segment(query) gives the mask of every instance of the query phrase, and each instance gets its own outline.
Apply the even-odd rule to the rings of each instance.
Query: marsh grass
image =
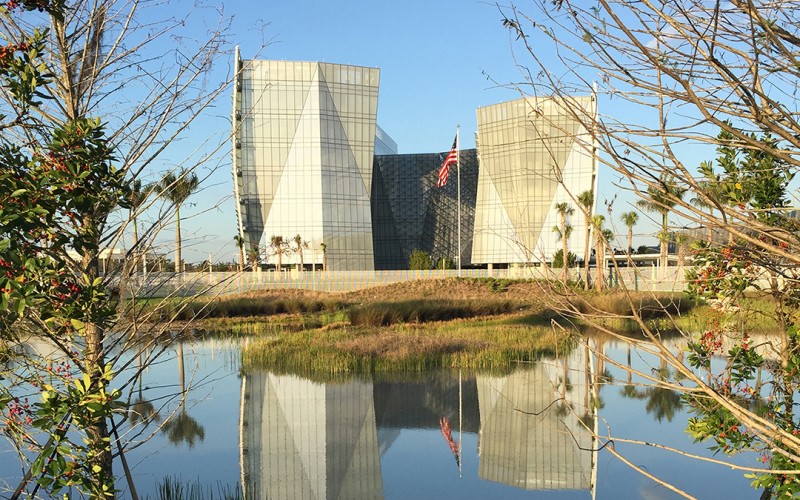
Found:
[[[243,369],[248,370],[268,370],[278,373],[292,373],[320,381],[342,380],[358,375],[369,375],[375,373],[411,373],[435,370],[460,368],[470,370],[499,372],[512,369],[517,366],[569,348],[569,341],[549,328],[520,325],[492,319],[488,320],[456,321],[433,325],[396,325],[392,327],[370,328],[348,326],[291,333],[268,339],[252,341],[242,351]]]
[[[224,485],[218,482],[215,488],[209,485],[205,486],[201,485],[199,479],[191,482],[183,482],[174,477],[168,476],[157,485],[157,493],[155,499],[160,500],[239,500],[243,498],[241,488],[238,484],[233,486]]]
[[[742,319],[739,328],[750,333],[774,333],[780,331],[782,327],[776,322],[777,317],[774,304],[769,297],[758,297],[750,296],[740,301],[741,313],[737,316]],[[704,331],[711,324],[719,320],[719,313],[708,304],[703,304],[694,308],[689,315],[684,315],[675,319],[674,325],[682,330],[692,332]]]
[[[144,313],[152,322],[163,321],[188,321],[198,318],[204,319],[211,318],[236,318],[256,316],[271,316],[283,314],[302,314],[327,312],[334,313],[345,308],[347,304],[343,301],[335,299],[326,299],[295,297],[287,298],[261,298],[250,296],[221,296],[210,299],[198,299],[188,302],[184,302],[176,300],[163,302],[157,307],[144,303]]]
[[[423,323],[435,321],[447,321],[455,319],[505,314],[523,307],[508,300],[499,301],[495,300],[410,300],[408,301],[382,302],[366,304],[351,308],[349,312],[350,324],[357,326],[371,326],[375,327],[386,326],[403,323]]]

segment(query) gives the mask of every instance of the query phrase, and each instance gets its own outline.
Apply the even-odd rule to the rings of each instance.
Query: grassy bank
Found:
[[[264,369],[324,379],[369,373],[416,372],[434,369],[509,370],[520,364],[569,348],[572,334],[578,334],[577,325],[599,322],[622,333],[636,334],[638,326],[632,319],[632,304],[638,315],[660,330],[700,331],[713,316],[707,306],[698,305],[681,294],[633,293],[630,298],[620,293],[579,292],[569,298],[553,295],[549,284],[529,281],[451,279],[401,283],[356,292],[328,294],[295,290],[274,290],[193,302],[181,310],[167,308],[165,314],[187,319],[198,313],[205,319],[193,325],[207,331],[249,337],[243,350],[243,363],[246,370]],[[753,300],[751,307],[757,312],[748,328],[769,328],[769,303],[764,300]],[[571,321],[563,318],[562,313],[570,308],[573,312]],[[582,315],[586,319],[576,322],[574,317]]]
[[[568,339],[547,327],[533,327],[504,319],[469,320],[444,323],[412,325],[406,324],[389,327],[370,328],[341,325],[321,329],[287,333],[269,338],[252,340],[243,348],[243,369],[248,370],[268,369],[281,373],[293,373],[316,379],[326,380],[349,374],[366,374],[380,372],[418,372],[437,369],[461,368],[472,370],[507,371],[524,362],[534,361],[543,355],[565,350],[569,345]]]

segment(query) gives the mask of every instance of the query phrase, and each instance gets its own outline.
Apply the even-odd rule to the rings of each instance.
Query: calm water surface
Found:
[[[703,445],[694,445],[684,431],[687,415],[675,393],[628,384],[628,373],[608,363],[597,367],[582,348],[560,358],[523,366],[509,374],[433,373],[413,379],[381,378],[322,384],[291,375],[280,375],[264,371],[241,372],[237,342],[208,341],[183,345],[185,384],[192,387],[183,405],[175,396],[181,381],[176,351],[149,368],[132,396],[139,413],[153,417],[149,426],[132,426],[126,433],[129,438],[151,439],[127,454],[140,496],[154,495],[156,485],[169,476],[188,482],[231,489],[241,485],[249,498],[515,498],[590,499],[596,483],[596,498],[660,499],[681,497],[631,469],[604,449],[599,451],[585,425],[596,426],[600,434],[661,443],[711,457]],[[699,498],[759,498],[741,472],[640,445],[616,443],[616,449],[635,465]],[[606,342],[601,346],[610,358],[651,374],[658,368],[642,353],[615,342]],[[20,473],[13,453],[5,450],[0,455],[0,478],[12,484]],[[734,458],[741,465],[756,466],[756,455],[748,454]],[[174,411],[173,422],[157,427]],[[588,375],[594,372],[605,373],[603,378]]]

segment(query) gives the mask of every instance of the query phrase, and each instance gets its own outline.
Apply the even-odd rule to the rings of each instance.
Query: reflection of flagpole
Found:
[[[247,376],[245,373],[242,377],[240,396],[239,421],[239,454],[240,478],[242,494],[242,498],[249,498],[248,493],[249,489],[246,481],[247,475],[245,469],[245,446],[244,442],[245,436],[244,424],[245,418],[245,399],[247,387]]]
[[[460,141],[459,137],[460,129],[460,125],[457,126],[456,143],[457,165],[457,185],[458,221],[458,225],[457,229],[458,233],[458,277],[461,277],[462,263],[461,227],[461,200],[460,177]]]
[[[459,443],[458,448],[459,452],[459,456],[463,458],[462,449],[462,380],[461,371],[459,368]],[[463,477],[462,476],[462,461],[459,461],[459,478]]]

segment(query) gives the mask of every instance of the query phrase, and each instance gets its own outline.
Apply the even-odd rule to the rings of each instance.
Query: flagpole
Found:
[[[456,143],[457,157],[457,184],[458,222],[457,226],[458,236],[458,277],[461,277],[462,272],[462,256],[461,233],[461,200],[460,177],[460,125],[457,125]]]

